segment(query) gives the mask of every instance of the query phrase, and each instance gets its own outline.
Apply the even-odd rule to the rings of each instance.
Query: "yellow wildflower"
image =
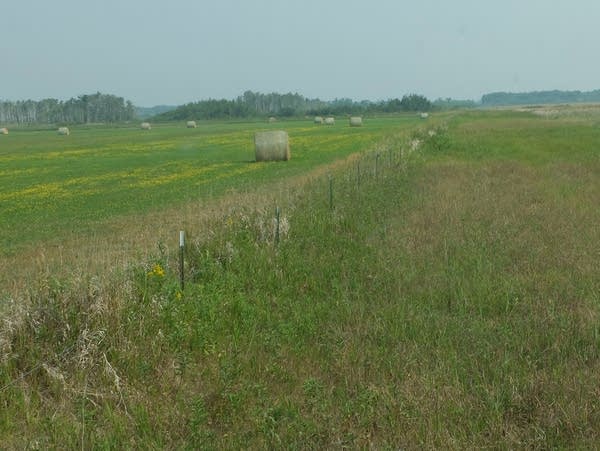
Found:
[[[148,273],[149,276],[163,277],[165,275],[165,271],[164,270],[160,264],[156,263],[153,267],[151,272]]]

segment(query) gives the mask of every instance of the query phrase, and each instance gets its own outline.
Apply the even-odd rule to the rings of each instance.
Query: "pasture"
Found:
[[[397,129],[410,126],[417,119],[406,117],[374,120],[361,130],[355,130],[340,123],[335,127],[316,127],[309,121],[291,121],[268,124],[263,122],[247,123],[204,122],[194,129],[186,128],[186,124],[153,124],[152,130],[142,130],[137,126],[114,128],[100,126],[73,128],[70,136],[58,136],[55,130],[41,130],[15,129],[0,142],[0,225],[0,260],[4,260],[4,268],[13,267],[23,260],[10,258],[44,248],[44,257],[62,253],[66,242],[68,248],[78,247],[79,260],[90,254],[97,258],[111,242],[111,253],[122,247],[126,253],[133,253],[136,246],[153,246],[187,224],[184,214],[191,204],[198,215],[212,199],[227,193],[231,195],[255,190],[269,183],[307,173],[311,170],[343,158],[368,147],[374,142]],[[293,159],[287,164],[258,164],[254,162],[254,134],[257,130],[289,130]],[[148,223],[142,218],[148,214],[154,216],[152,229],[137,227]],[[150,242],[139,242],[138,236],[150,234]],[[174,228],[165,231],[167,221]],[[25,261],[25,270],[31,264]]]
[[[7,448],[332,449],[594,448],[600,439],[599,379],[600,359],[600,117],[588,114],[563,117],[499,110],[458,112],[425,121],[412,117],[366,118],[362,128],[314,126],[311,121],[268,124],[199,124],[197,129],[154,124],[151,133],[130,129],[73,129],[68,145],[57,137],[20,130],[10,134],[25,141],[0,153],[17,174],[2,173],[20,183],[5,185],[49,219],[50,233],[36,223],[19,225],[15,217],[2,212],[12,235],[27,226],[32,235],[9,245],[3,260],[17,266],[18,256],[34,267],[47,264],[25,287],[16,283],[1,299],[0,360],[0,437]],[[293,159],[285,163],[253,164],[252,131],[277,127],[289,131]],[[28,184],[56,186],[65,218],[34,196],[26,196],[28,170],[38,174]],[[142,238],[120,267],[111,243],[119,233]],[[185,290],[179,287],[176,241],[179,228],[186,229]],[[74,230],[95,243],[87,258],[68,248]],[[281,208],[280,229],[275,234],[275,205]],[[106,266],[89,265],[97,256]]]

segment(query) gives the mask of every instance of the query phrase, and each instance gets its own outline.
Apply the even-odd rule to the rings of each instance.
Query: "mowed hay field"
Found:
[[[175,196],[154,195],[165,203],[126,212],[108,222],[109,237],[139,221],[149,230],[167,229],[176,244],[178,224],[167,218],[183,210],[188,241],[184,290],[179,287],[176,245],[145,234],[146,245],[155,249],[119,272],[92,272],[74,263],[63,242],[63,264],[72,265],[73,272],[57,276],[49,267],[20,292],[3,296],[0,336],[0,435],[6,448],[70,448],[251,449],[594,448],[600,440],[600,276],[600,117],[587,115],[551,118],[510,111],[455,112],[430,121],[390,118],[365,122],[362,128],[333,130],[298,124],[298,129],[288,128],[293,160],[256,169],[248,177],[215,179],[211,189],[169,208]],[[312,144],[305,144],[305,157],[293,144],[316,141],[333,150],[340,141],[348,147],[310,162]],[[251,165],[252,149],[225,160]],[[23,242],[5,257],[9,260],[26,248],[33,243]],[[170,142],[185,132],[164,126]],[[68,232],[57,226],[56,236],[69,239]],[[278,230],[275,219],[275,204],[281,208]],[[252,138],[246,124],[236,132]],[[89,229],[101,244],[101,230]],[[225,152],[229,142],[218,131]],[[39,247],[49,240],[39,235]]]
[[[0,142],[0,262],[1,274],[14,276],[13,266],[25,262],[18,271],[30,269],[32,257],[40,266],[67,263],[75,257],[80,260],[91,257],[96,263],[103,254],[108,254],[102,264],[125,260],[140,249],[176,237],[179,229],[191,226],[198,216],[215,204],[212,199],[228,194],[230,198],[275,183],[286,184],[291,177],[305,176],[312,170],[332,163],[371,146],[384,136],[416,123],[415,117],[405,117],[373,120],[368,127],[358,131],[342,125],[328,128],[314,126],[311,121],[289,121],[272,124],[207,122],[200,123],[198,128],[188,129],[185,124],[153,124],[152,129],[95,127],[73,128],[70,136],[58,136],[55,130],[14,130]],[[292,161],[287,164],[258,164],[254,162],[254,133],[258,131],[286,129],[291,137]]]

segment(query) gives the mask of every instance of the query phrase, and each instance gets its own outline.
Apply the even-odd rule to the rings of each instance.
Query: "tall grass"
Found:
[[[533,157],[528,153],[539,122],[522,117],[457,120],[450,128],[392,137],[369,153],[321,171],[263,203],[229,202],[208,218],[203,229],[187,229],[190,244],[185,254],[186,288],[180,291],[175,252],[162,246],[154,257],[104,281],[79,273],[66,280],[46,277],[19,299],[4,302],[0,371],[0,433],[7,447],[192,448],[442,448],[593,447],[600,436],[598,394],[600,284],[597,271],[600,213],[597,208],[600,165],[588,144],[595,132],[565,127],[565,134],[583,137],[557,158],[555,136],[539,133]],[[281,206],[280,241],[275,244],[275,206]],[[499,135],[511,144],[503,155]],[[332,176],[333,205],[331,209],[328,176]],[[416,138],[421,142],[417,151],[409,152]]]

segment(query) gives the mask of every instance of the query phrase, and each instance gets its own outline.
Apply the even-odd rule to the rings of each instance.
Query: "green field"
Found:
[[[66,140],[48,132],[16,131],[1,141],[3,203],[16,210],[2,212],[5,292],[0,299],[0,438],[6,448],[189,449],[515,449],[592,449],[600,440],[600,271],[600,115],[575,111],[554,117],[505,110],[457,112],[421,121],[409,116],[367,119],[361,129],[316,127],[300,120],[273,125],[288,130],[293,148],[290,163],[252,164],[252,132],[272,125],[212,123],[191,131],[172,124],[156,127],[148,134],[132,129],[77,128]],[[126,265],[120,264],[110,240],[131,227],[145,253],[131,247]],[[185,289],[179,287],[177,230],[186,230]],[[95,247],[73,252],[73,233],[95,240]],[[42,186],[54,186],[57,210],[41,200]],[[29,267],[44,269],[27,275],[28,284],[10,282]],[[282,209],[277,234],[275,205]],[[89,265],[99,257],[105,266]],[[29,236],[12,240],[25,229]]]
[[[0,222],[3,226],[0,235],[0,249],[4,256],[33,243],[93,231],[100,228],[100,224],[119,216],[155,211],[222,194],[229,190],[247,191],[268,182],[299,174],[366,148],[378,138],[394,129],[416,122],[413,117],[371,120],[368,127],[350,128],[340,123],[333,127],[316,127],[309,121],[292,121],[275,124],[253,123],[201,123],[197,129],[187,129],[184,124],[155,126],[150,132],[135,128],[73,128],[70,136],[58,136],[55,131],[46,130],[38,131],[14,130],[0,141]],[[256,130],[282,128],[289,132],[292,150],[292,161],[288,164],[273,165],[255,164],[253,137]]]

